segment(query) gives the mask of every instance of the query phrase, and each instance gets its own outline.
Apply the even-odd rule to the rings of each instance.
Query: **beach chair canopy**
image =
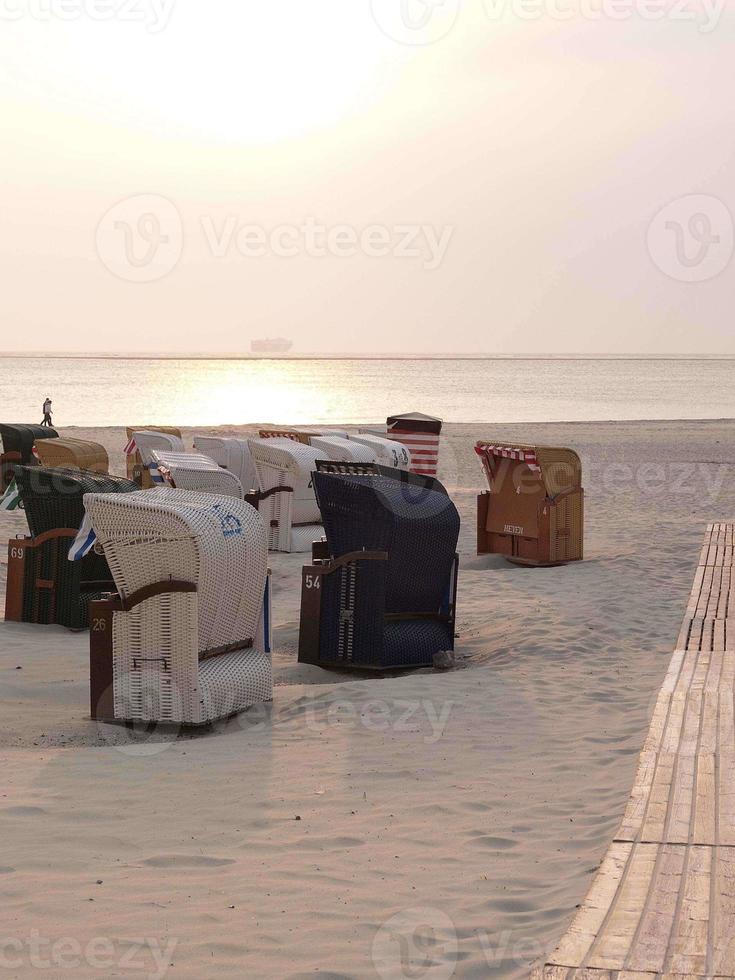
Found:
[[[58,438],[51,440],[41,440],[36,445],[36,451],[41,465],[47,467],[75,467],[90,472],[108,473],[109,461],[107,452],[101,444],[91,441],[72,438]]]
[[[196,586],[196,613],[194,626],[199,654],[255,638],[262,607],[267,570],[266,531],[258,512],[244,501],[164,487],[153,491],[140,491],[124,495],[88,494],[83,498],[87,513],[107,560],[120,596],[125,601],[141,590],[174,580]],[[185,631],[193,626],[190,620],[170,622],[171,636],[166,642],[173,644],[181,631],[182,643],[186,644]]]
[[[5,423],[0,425],[0,436],[3,454],[18,453],[19,457],[17,461],[24,465],[33,465],[33,448],[36,440],[57,439],[58,435],[55,429],[34,424]]]
[[[314,475],[314,485],[322,516],[330,554],[335,557],[362,550],[388,552],[385,604],[385,613],[412,613],[435,612],[441,605],[455,555],[460,523],[458,512],[449,497],[442,493],[381,476],[337,476],[317,471]]]
[[[109,493],[128,493],[139,489],[136,484],[124,478],[73,468],[36,466],[28,467],[18,466],[16,470],[16,480],[32,538],[58,528],[79,529],[84,516],[83,495],[90,492]]]
[[[321,524],[321,518],[312,483],[312,473],[316,468],[316,461],[321,455],[315,448],[287,438],[269,438],[261,440],[250,440],[249,445],[258,473],[261,492],[265,492],[284,485],[292,488],[291,498],[292,502],[291,520],[293,524]]]
[[[152,482],[157,484],[162,483],[163,479],[157,471],[157,462],[153,455],[153,451],[184,453],[184,445],[181,437],[174,434],[151,430],[133,431],[131,438],[139,455],[143,465],[149,472]]]
[[[222,468],[211,458],[199,453],[178,453],[153,450],[152,455],[165,482],[176,488],[234,497],[243,499],[243,488],[238,478],[232,473]]]
[[[436,478],[414,473],[409,470],[399,469],[392,466],[385,466],[377,462],[371,462],[367,463],[346,461],[320,460],[317,463],[317,471],[340,475],[379,476],[392,479],[412,486],[434,491],[448,495],[445,486]]]
[[[204,436],[197,436],[194,440],[194,448],[199,452],[211,458],[221,467],[232,473],[239,479],[245,493],[258,488],[258,478],[247,439]]]
[[[343,461],[376,462],[376,453],[375,449],[363,443],[336,436],[312,436],[310,440],[311,446],[319,452],[321,458]]]
[[[407,447],[396,440],[392,440],[377,435],[362,433],[355,434],[351,433],[347,436],[349,440],[366,446],[374,453],[376,462],[384,466],[408,470],[411,463],[411,455]]]

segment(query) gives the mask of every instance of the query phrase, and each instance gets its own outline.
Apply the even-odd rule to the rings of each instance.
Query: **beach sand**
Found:
[[[622,815],[651,710],[677,636],[706,522],[733,519],[732,421],[445,426],[441,472],[462,516],[457,653],[463,669],[364,679],[296,664],[301,555],[272,555],[276,689],[272,706],[251,711],[199,737],[135,739],[123,729],[96,725],[88,719],[88,635],[52,627],[0,624],[0,953],[7,976],[33,976],[44,962],[47,976],[284,977],[521,977],[556,944],[584,895]],[[471,446],[476,438],[571,445],[582,455],[586,493],[586,561],[560,568],[525,569],[475,554],[475,495],[484,482]],[[122,429],[64,429],[59,431],[106,444],[114,471],[123,472]],[[0,513],[3,590],[6,570],[5,539],[26,530],[22,512]]]

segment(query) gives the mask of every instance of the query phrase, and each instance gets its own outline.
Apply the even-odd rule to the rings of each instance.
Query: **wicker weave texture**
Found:
[[[313,480],[321,510],[330,554],[335,557],[359,551],[388,553],[387,561],[355,561],[327,576],[323,588],[320,654],[326,662],[350,662],[355,665],[392,667],[431,664],[435,651],[454,647],[452,625],[437,616],[445,604],[453,569],[459,530],[459,516],[453,502],[443,493],[383,476],[348,476],[316,472]]]
[[[103,556],[91,552],[78,562],[67,561],[72,537],[51,538],[30,552],[27,562],[24,589],[24,620],[31,622],[53,623],[80,630],[88,625],[88,602],[101,594],[95,589],[84,586],[85,582],[108,580],[112,576]],[[33,467],[17,467],[16,476],[32,538],[57,529],[79,529],[84,515],[83,494],[90,492],[123,494],[138,490],[135,484],[123,478],[72,469]],[[39,579],[54,582],[54,589],[38,589],[35,584]]]
[[[133,434],[137,448],[137,453],[142,463],[145,480],[145,486],[149,487],[155,483],[161,482],[157,472],[157,463],[153,455],[154,452],[165,452],[184,453],[184,445],[181,437],[171,433],[160,432],[153,430],[136,430]]]
[[[310,543],[302,546],[301,536],[293,533],[296,525],[321,525],[321,517],[313,489],[311,476],[320,455],[316,449],[294,440],[274,438],[270,439],[249,440],[250,449],[257,472],[260,491],[267,491],[277,487],[291,487],[293,491],[285,491],[272,494],[260,502],[259,509],[269,533],[269,549],[286,552],[310,549]]]
[[[312,436],[311,441],[311,446],[319,451],[321,457],[339,461],[375,462],[377,458],[375,449],[367,444],[335,436]]]
[[[267,571],[266,532],[259,514],[242,500],[192,491],[163,488],[119,498],[94,494],[84,497],[87,511],[109,563],[120,595],[125,598],[144,587],[171,578],[196,584],[198,592],[157,595],[142,602],[129,611],[113,613],[113,662],[116,717],[201,724],[272,697],[271,657],[254,646],[199,661],[200,654],[257,638],[262,632],[263,601]]]
[[[234,497],[239,499],[243,499],[243,489],[239,479],[232,473],[222,468],[211,458],[199,453],[177,453],[153,450],[152,458],[168,473],[176,488]]]
[[[248,440],[235,438],[197,436],[194,441],[194,447],[197,451],[214,459],[217,464],[232,473],[239,479],[243,489],[246,493],[259,487],[257,473],[250,451]]]
[[[105,473],[109,472],[109,461],[107,452],[103,446],[95,442],[85,440],[66,438],[40,439],[35,447],[41,465],[45,467],[75,467],[90,472]]]
[[[406,446],[397,441],[370,434],[349,434],[349,440],[366,446],[374,453],[376,463],[381,465],[404,470],[409,470],[411,463],[411,454]]]

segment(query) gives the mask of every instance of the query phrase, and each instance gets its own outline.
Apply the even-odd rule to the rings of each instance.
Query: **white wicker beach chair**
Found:
[[[234,474],[239,479],[245,493],[258,488],[258,476],[249,448],[248,439],[198,436],[194,440],[194,448],[199,452],[211,458],[221,467]]]
[[[258,511],[243,501],[190,491],[164,488],[128,494],[86,494],[84,500],[87,515],[111,569],[119,597],[90,604],[92,716],[109,720],[136,720],[201,725],[272,698],[272,678],[269,645],[269,600],[266,531]]]
[[[319,458],[345,462],[377,462],[375,450],[368,446],[345,438],[334,436],[325,437],[319,436],[312,436],[310,440],[312,448],[318,450]]]
[[[149,470],[152,481],[156,485],[161,485],[164,481],[158,470],[158,463],[153,456],[153,452],[171,452],[184,453],[184,447],[183,440],[177,436],[150,430],[136,430],[132,435],[144,466]]]
[[[321,517],[312,485],[311,474],[316,468],[316,460],[322,457],[321,453],[312,447],[288,438],[250,439],[250,450],[257,470],[261,497],[258,506],[268,532],[268,546],[272,551],[293,552],[309,551],[313,542],[323,536]]]
[[[375,454],[376,462],[381,465],[404,470],[408,470],[411,462],[411,456],[409,450],[401,443],[377,435],[360,433],[356,434],[350,433],[347,438],[351,441],[369,447]]]
[[[243,488],[238,478],[232,473],[222,468],[212,459],[202,454],[194,453],[174,453],[154,450],[152,454],[158,465],[158,471],[169,485],[176,488],[234,497],[243,500]]]

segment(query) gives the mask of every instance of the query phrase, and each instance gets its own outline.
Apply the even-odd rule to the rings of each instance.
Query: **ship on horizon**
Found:
[[[284,354],[291,350],[293,343],[290,339],[280,338],[268,338],[252,340],[250,345],[251,353],[255,353],[259,354],[268,353]]]

